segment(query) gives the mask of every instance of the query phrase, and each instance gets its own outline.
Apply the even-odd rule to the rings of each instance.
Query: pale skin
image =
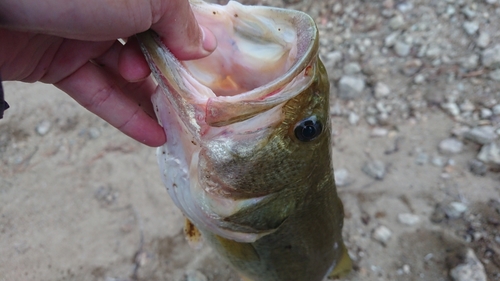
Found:
[[[175,56],[182,60],[196,59],[209,55],[216,47],[216,39],[209,30],[197,24],[187,0],[1,0],[0,5],[0,74],[3,80],[11,80],[29,82],[39,81],[52,84],[64,91],[84,107],[99,116],[124,133],[140,142],[150,146],[161,146],[166,140],[164,132],[154,117],[150,100],[155,88],[148,66],[133,35],[149,29],[156,31]],[[118,42],[119,37],[127,40],[125,46]]]

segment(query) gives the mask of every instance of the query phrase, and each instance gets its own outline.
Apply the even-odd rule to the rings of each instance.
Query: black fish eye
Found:
[[[298,140],[305,142],[311,141],[313,140],[320,135],[323,129],[321,122],[320,122],[314,115],[300,121],[295,127],[294,132]]]

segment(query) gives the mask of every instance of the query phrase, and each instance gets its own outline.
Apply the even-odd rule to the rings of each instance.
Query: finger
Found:
[[[123,47],[120,52],[118,63],[118,70],[121,76],[126,80],[130,82],[134,82],[142,80],[149,76],[151,72],[149,67],[140,49],[138,41],[135,37],[131,37]]]
[[[120,88],[109,76],[103,69],[92,63],[88,62],[75,72],[66,78],[55,84],[59,88],[66,92],[79,103],[90,111],[96,114],[121,131],[136,140],[150,146],[160,146],[166,141],[163,129],[158,123],[147,115],[136,102],[125,95]]]
[[[136,68],[134,62],[139,65],[144,64],[143,69],[144,76],[138,82],[130,82],[123,78],[120,72],[120,59],[122,55],[124,47],[120,42],[116,41],[107,52],[106,52],[101,56],[93,60],[96,63],[108,73],[108,75],[112,77],[115,83],[119,86],[123,93],[133,100],[150,116],[155,119],[156,118],[151,100],[151,96],[154,92],[156,86],[152,79],[149,76],[150,71],[143,57],[141,63],[140,59],[132,60],[131,62],[130,68]]]
[[[65,1],[55,0],[33,1],[37,4],[24,0],[1,0],[0,5],[0,27],[37,33],[53,35],[66,38],[83,40],[98,41],[113,40],[117,38],[126,38],[152,28],[160,35],[166,44],[178,58],[182,60],[200,58],[209,54],[216,48],[216,39],[208,29],[200,29],[191,10],[189,0],[129,0],[125,1],[119,0],[95,0]]]
[[[198,59],[206,56],[215,50],[217,43],[216,39],[212,32],[206,28],[199,26],[195,18],[188,0],[178,0],[176,1],[162,1],[168,5],[162,9],[152,11],[159,11],[153,14],[153,22],[152,29],[158,33],[165,44],[178,59],[183,60]]]

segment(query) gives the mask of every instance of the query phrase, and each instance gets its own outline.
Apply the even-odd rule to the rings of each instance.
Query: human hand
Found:
[[[210,31],[198,25],[190,8],[188,0],[75,0],[71,1],[57,0],[2,0],[0,4],[0,74],[3,79],[29,82],[40,81],[53,84],[64,91],[86,108],[131,137],[147,145],[154,146],[162,145],[166,140],[163,130],[154,117],[150,99],[155,89],[154,83],[149,76],[150,70],[133,35],[151,28],[158,33],[166,45],[178,58],[183,60],[201,58],[211,53],[216,48],[216,39]],[[129,38],[124,46],[116,38]]]

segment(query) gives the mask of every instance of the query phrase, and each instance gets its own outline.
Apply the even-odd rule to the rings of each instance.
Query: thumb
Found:
[[[153,15],[153,22],[152,29],[159,34],[165,44],[176,57],[181,60],[186,60],[202,58],[210,54],[216,48],[217,44],[216,38],[210,30],[198,24],[196,20],[188,0],[172,0],[168,1],[160,1],[163,9],[158,9],[159,13]]]

